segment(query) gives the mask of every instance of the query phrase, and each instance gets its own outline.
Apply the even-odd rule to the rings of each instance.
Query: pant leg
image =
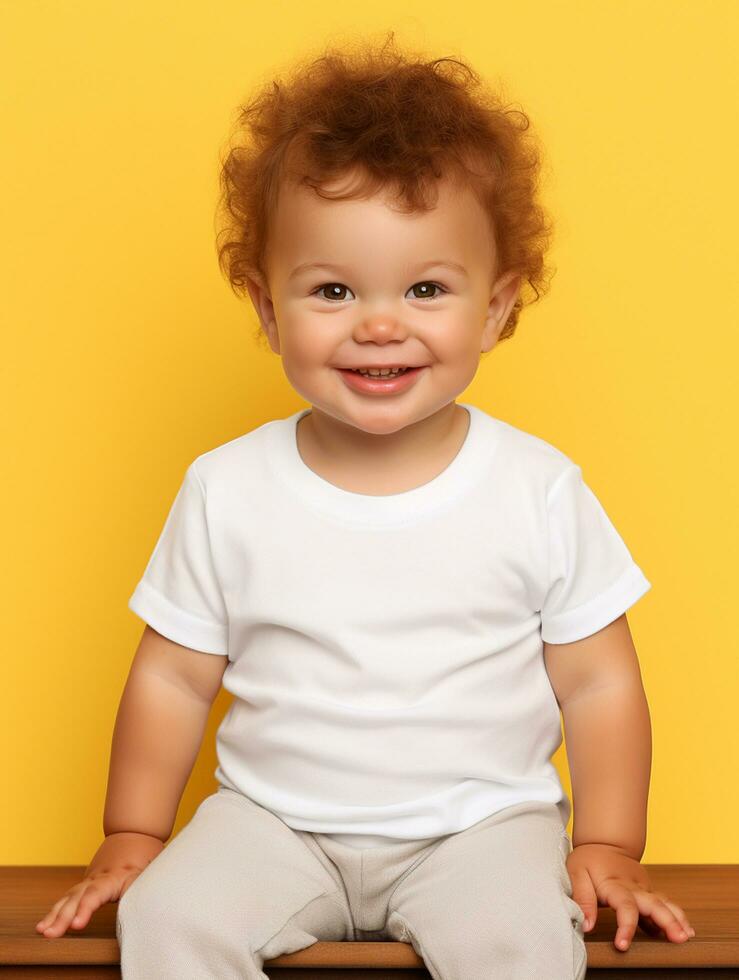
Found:
[[[288,827],[279,817],[237,792],[220,786],[217,792],[205,799],[191,819],[134,881],[118,903],[116,929],[121,952],[122,980],[264,980],[263,961],[304,948],[319,940],[342,940],[351,936],[351,920],[341,888],[303,841],[303,832]]]
[[[388,901],[388,933],[395,939],[411,943],[435,980],[583,980],[588,962],[582,925],[584,914],[572,897],[571,882],[565,864],[571,845],[555,804],[532,802],[506,808],[461,832],[448,836],[400,882]]]

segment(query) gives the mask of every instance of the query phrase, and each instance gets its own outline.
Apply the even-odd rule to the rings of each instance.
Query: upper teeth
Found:
[[[406,368],[386,369],[361,369],[355,369],[360,373],[373,376],[384,376],[397,373],[406,370]]]

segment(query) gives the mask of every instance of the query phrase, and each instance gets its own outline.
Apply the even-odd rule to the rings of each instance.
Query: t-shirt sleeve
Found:
[[[568,643],[591,635],[615,620],[652,587],[637,564],[594,493],[583,480],[581,468],[575,464],[561,475],[550,489],[547,502],[548,522],[548,567],[547,586],[541,609],[541,637],[547,643]]]
[[[205,492],[192,462],[187,470],[143,574],[128,602],[128,607],[158,632],[180,644],[202,652],[228,655],[228,625],[225,605],[214,567],[205,509]]]

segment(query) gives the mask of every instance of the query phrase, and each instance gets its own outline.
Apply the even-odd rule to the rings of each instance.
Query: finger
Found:
[[[695,930],[692,926],[685,912],[681,907],[667,899],[663,899],[664,903],[673,913],[690,939],[695,935]]]
[[[65,903],[70,896],[65,895],[57,901],[46,915],[37,923],[37,927],[42,931],[55,920],[59,910]]]
[[[52,921],[61,905],[65,902],[68,896],[65,895],[57,901],[50,909],[47,913],[37,924],[37,926],[45,925]]]
[[[685,942],[695,934],[686,919],[687,929],[683,927],[682,922],[669,906],[673,905],[677,912],[685,916],[679,906],[661,900],[653,893],[641,891],[633,893],[640,910],[639,924],[642,929],[651,935],[660,934],[674,942]]]
[[[640,914],[639,921],[639,927],[651,935],[655,935],[664,937],[665,933],[663,928],[655,922],[647,915]],[[652,889],[648,889],[653,897],[666,904],[668,900],[666,896],[662,893]]]
[[[68,924],[75,914],[78,902],[78,895],[72,895],[67,897],[59,909],[55,918],[43,931],[43,935],[49,938],[55,938],[63,934],[66,930]]]
[[[628,949],[637,926],[640,908],[635,899],[636,894],[626,887],[610,883],[602,896],[616,912],[617,926],[614,943],[618,949],[624,950]]]
[[[583,930],[587,931],[594,926],[597,918],[598,898],[591,879],[585,868],[569,873],[572,886],[572,898],[581,908],[584,914]]]
[[[103,904],[103,899],[101,895],[95,888],[91,886],[81,896],[76,910],[69,924],[75,928],[83,928],[88,922],[93,912]]]
[[[58,924],[62,926],[64,932],[68,926],[83,928],[87,923],[93,911],[100,906],[101,902],[98,890],[95,886],[88,884],[86,888],[78,892],[73,903],[69,903],[60,913]]]
[[[673,942],[686,942],[690,937],[688,930],[690,926],[682,910],[673,903],[662,901],[652,893],[643,892],[634,894],[642,912],[650,916],[653,921],[662,929],[669,940]],[[686,923],[683,927],[683,918]]]
[[[671,900],[661,892],[652,890],[651,894],[664,903],[667,907],[671,909],[682,926],[689,935],[694,935],[695,931],[691,925],[686,914],[682,908]]]

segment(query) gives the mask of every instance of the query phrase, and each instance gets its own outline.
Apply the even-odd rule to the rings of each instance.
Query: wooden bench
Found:
[[[615,911],[601,907],[596,928],[586,936],[589,974],[598,970],[598,980],[674,977],[684,980],[702,977],[739,979],[739,865],[653,865],[646,865],[655,888],[668,895],[685,910],[697,934],[689,943],[677,944],[637,931],[629,951],[621,952],[614,947]],[[97,910],[83,931],[70,930],[57,939],[47,939],[35,931],[35,924],[70,886],[79,881],[85,868],[73,866],[11,866],[0,868],[0,976],[1,980],[48,978],[120,978],[119,951],[115,933],[116,904],[109,904]],[[318,942],[303,950],[265,962],[265,971],[269,977],[302,980],[404,980],[431,977],[410,944],[397,942]]]

